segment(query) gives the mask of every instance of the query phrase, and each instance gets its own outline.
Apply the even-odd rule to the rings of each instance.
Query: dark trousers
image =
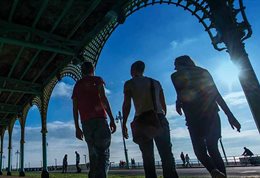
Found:
[[[154,150],[154,146],[153,142],[154,140],[161,158],[163,171],[163,177],[166,178],[178,178],[178,175],[175,168],[175,161],[172,152],[172,146],[170,138],[170,135],[169,124],[167,120],[164,115],[160,114],[159,116],[161,120],[162,125],[164,129],[163,133],[153,139],[140,144],[139,143],[139,147],[142,153],[144,167],[145,173],[145,178],[157,178],[155,167]]]
[[[66,165],[64,164],[62,168],[62,173],[65,173],[63,172],[67,173],[67,163]],[[56,169],[57,169],[57,168],[56,167]]]
[[[218,141],[220,137],[220,119],[218,115],[214,116],[218,118],[216,119],[215,119],[213,124],[208,125],[207,127],[210,127],[206,133],[205,135],[200,135],[196,133],[194,133],[192,128],[189,128],[190,135],[193,147],[195,154],[200,162],[204,165],[210,173],[213,169],[217,169],[226,175],[226,171],[224,163],[218,148]]]
[[[102,118],[103,119],[93,119],[82,123],[82,126],[85,139],[87,143],[89,152],[90,168],[88,175],[89,178],[107,178],[107,174],[109,167],[109,159],[110,155],[109,148],[111,141],[111,133],[108,125],[106,120]]]
[[[182,165],[184,168],[185,164],[185,159],[182,159],[183,164]]]
[[[81,171],[81,168],[79,166],[79,161],[76,161],[76,168],[78,173],[82,172]]]

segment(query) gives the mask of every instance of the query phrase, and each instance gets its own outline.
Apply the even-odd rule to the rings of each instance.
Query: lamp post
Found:
[[[17,161],[16,159],[16,169],[18,172],[18,163],[20,151],[19,153],[18,149],[15,153]]]
[[[124,149],[126,163],[126,168],[129,169],[128,153],[127,151],[128,151],[126,147],[125,139],[123,134],[123,130],[122,123],[123,118],[120,111],[118,112],[118,116],[116,116],[116,120],[117,124],[119,121],[120,123],[122,134]]]
[[[55,171],[57,168],[57,159],[55,157]]]
[[[83,157],[84,155],[85,165],[87,165],[86,160],[86,155],[84,153]]]
[[[226,163],[228,166],[228,161],[225,151],[222,141],[222,137],[219,139],[221,146],[224,156]]]

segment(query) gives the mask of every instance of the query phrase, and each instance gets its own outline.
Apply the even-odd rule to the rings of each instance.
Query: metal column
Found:
[[[215,27],[218,33],[217,38],[220,44],[222,41],[226,46],[228,52],[234,64],[237,65],[240,71],[239,79],[247,100],[259,132],[260,132],[260,86],[258,80],[251,64],[249,60],[248,54],[246,52],[243,41],[251,36],[252,31],[250,25],[245,16],[244,7],[239,7],[243,17],[244,23],[245,24],[241,30],[241,23],[237,22],[236,14],[234,12],[232,5],[225,0],[217,0],[219,1],[211,0],[207,0],[212,13],[211,20]],[[240,0],[240,6],[243,6],[242,1]],[[246,30],[248,30],[248,34],[245,33]]]
[[[24,126],[22,126],[21,129],[21,133],[20,148],[20,163],[19,176],[23,176],[21,177],[25,176],[24,167],[24,146],[25,140],[24,142],[25,136],[24,134],[25,130]]]
[[[2,167],[3,155],[3,144],[4,134],[1,134],[1,142],[0,155],[0,175],[3,175],[2,171]]]
[[[11,172],[12,168],[11,162],[12,158],[11,160],[12,154],[12,133],[13,132],[9,131],[9,135],[7,136],[9,136],[8,151],[8,166],[7,175],[10,176],[11,176]]]
[[[42,154],[43,164],[41,177],[44,178],[49,178],[49,175],[47,165],[47,142],[46,135],[47,131],[42,131],[42,152],[43,150]]]

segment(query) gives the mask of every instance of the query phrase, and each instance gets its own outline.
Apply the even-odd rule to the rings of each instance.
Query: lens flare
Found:
[[[220,81],[225,85],[229,87],[229,89],[232,89],[232,86],[239,83],[239,78],[238,80],[239,72],[239,66],[238,66],[234,64],[230,61],[226,61],[222,63],[221,63],[217,69],[216,68],[216,73],[219,80]]]

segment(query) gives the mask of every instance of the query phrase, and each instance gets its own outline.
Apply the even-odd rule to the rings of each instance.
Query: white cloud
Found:
[[[234,130],[230,127],[230,128],[227,127],[222,129],[222,137],[226,139],[254,139],[259,137],[259,133],[256,129],[244,130],[242,128],[240,133],[239,133]]]
[[[243,106],[247,104],[247,103],[244,93],[241,91],[237,92],[233,92],[228,94],[223,97],[224,99],[229,105],[234,106]]]
[[[107,95],[111,94],[111,90],[110,90],[106,88],[105,87],[105,92]]]
[[[70,98],[72,94],[74,85],[71,85],[64,82],[59,82],[55,87],[52,94],[52,97],[68,97]],[[107,95],[111,94],[111,90],[110,90],[107,88],[105,88],[105,92]]]
[[[55,87],[52,94],[52,97],[71,97],[73,88],[73,85],[68,84],[63,82],[59,82]]]
[[[184,39],[180,41],[176,40],[174,40],[169,44],[171,45],[173,49],[182,48],[190,45],[197,42],[199,40],[196,38],[186,38],[188,39]]]
[[[171,137],[178,139],[189,138],[189,133],[187,128],[185,127],[180,127],[176,128],[172,130],[171,131]]]
[[[176,113],[175,104],[171,104],[173,105],[167,105],[167,113],[166,117],[169,119],[179,116],[177,112]]]

